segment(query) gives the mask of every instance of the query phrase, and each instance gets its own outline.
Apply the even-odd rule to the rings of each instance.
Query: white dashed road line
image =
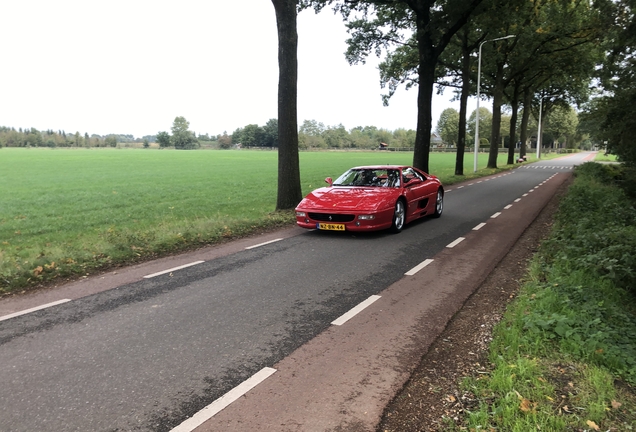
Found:
[[[480,223],[471,230],[476,231],[480,229],[486,225],[486,223]]]
[[[0,321],[8,320],[8,319],[23,315],[40,310],[61,304],[71,301],[71,299],[64,299],[42,305],[14,313],[0,317]]]
[[[380,298],[382,297],[377,295],[372,295],[366,300],[361,303],[331,323],[333,325],[338,325],[338,326],[343,324],[369,306]]]
[[[433,262],[433,259],[427,259],[415,267],[405,273],[405,275],[410,276],[414,275],[422,269],[427,266]]]
[[[235,401],[276,372],[276,369],[265,367],[248,379],[213,402],[209,405],[198,412],[193,416],[171,430],[171,432],[191,432],[199,426]]]
[[[247,250],[253,249],[259,247],[266,245],[283,240],[283,238],[280,238],[272,240],[266,242],[250,246],[244,248]]]
[[[197,261],[195,262],[176,267],[162,271],[144,276],[142,277],[145,278],[151,278],[168,273],[189,267],[200,264],[206,262],[204,261]]]
[[[464,237],[460,237],[454,241],[446,246],[448,248],[452,248],[459,244],[460,243],[465,239]]]

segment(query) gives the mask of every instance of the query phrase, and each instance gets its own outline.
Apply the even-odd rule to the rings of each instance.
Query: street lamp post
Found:
[[[537,140],[537,144],[536,155],[537,159],[540,159],[541,140],[542,130],[542,102],[544,98],[549,97],[556,96],[554,95],[545,95],[540,97],[540,103],[539,114],[538,125]]]
[[[478,63],[477,91],[477,98],[476,121],[475,139],[474,152],[474,172],[478,171],[477,170],[478,160],[479,138],[479,114],[480,92],[481,62],[481,58],[482,46],[486,43],[515,37],[515,35],[509,35],[504,37],[492,39],[481,42],[479,46]]]

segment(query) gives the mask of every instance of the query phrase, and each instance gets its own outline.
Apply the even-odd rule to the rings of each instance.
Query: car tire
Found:
[[[404,226],[406,217],[406,213],[404,201],[400,199],[396,203],[392,220],[392,225],[390,229],[392,233],[397,233],[401,232]]]
[[[432,217],[437,218],[439,218],[442,214],[443,210],[443,206],[444,194],[442,188],[438,189],[436,201],[435,206],[435,210],[432,216]]]

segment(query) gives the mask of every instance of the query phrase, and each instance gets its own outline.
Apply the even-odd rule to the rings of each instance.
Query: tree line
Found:
[[[542,119],[541,140],[542,147],[556,149],[590,149],[600,144],[589,135],[584,118],[582,123],[578,114],[571,106],[557,106]],[[441,114],[437,124],[436,131],[445,144],[456,148],[458,144],[460,117],[460,112],[453,108],[447,108]],[[492,113],[488,108],[479,107],[480,126],[480,147],[490,148],[489,138],[492,131]],[[514,147],[521,147],[520,141],[515,142],[511,141],[510,124],[512,116],[508,113],[502,113],[501,119],[499,148],[509,148],[511,142]],[[466,139],[471,144],[476,132],[476,109],[466,121]],[[531,116],[527,125],[528,131],[533,131],[528,138],[530,146],[536,147],[538,128],[538,120]],[[516,128],[521,127],[519,118]]]
[[[382,143],[385,146],[405,148],[413,148],[415,137],[415,130],[398,129],[391,131],[373,126],[360,126],[347,130],[342,124],[335,126],[326,126],[321,122],[314,120],[305,120],[298,129],[299,149],[378,149]],[[243,127],[239,127],[230,134],[226,132],[209,138],[221,149],[240,148],[277,148],[279,144],[279,128],[277,119],[270,119],[262,126],[255,124],[249,124]],[[177,117],[172,128],[172,134],[160,131],[157,135],[157,141],[162,148],[173,147],[180,149],[193,149],[199,147],[195,134],[188,129],[189,123],[182,117]]]
[[[61,129],[56,131],[50,129],[43,131],[33,128],[19,128],[4,126],[0,126],[0,147],[45,147],[54,148],[58,147],[65,148],[102,148],[115,147],[119,144],[141,143],[145,147],[149,147],[150,143],[158,142],[157,135],[146,135],[140,138],[136,138],[131,134],[113,134],[103,135],[74,132],[76,133],[67,133]],[[196,136],[197,142],[215,141],[218,138],[214,136],[210,137],[207,133]]]
[[[300,150],[311,149],[378,149],[382,143],[390,147],[413,148],[415,135],[415,130],[398,129],[393,131],[373,126],[359,126],[348,130],[341,124],[334,126],[326,126],[322,123],[312,119],[303,121],[298,130],[298,145]],[[238,128],[230,135],[225,134],[219,138],[220,148],[229,148],[233,145],[239,145],[243,147],[278,147],[278,119],[271,119],[262,127],[254,124],[248,125],[243,128]]]
[[[89,135],[88,133],[81,134],[78,132],[68,134],[62,130],[55,131],[50,129],[44,131],[40,131],[34,128],[20,128],[0,126],[0,147],[48,147],[52,148],[57,147],[116,147],[118,143],[123,143],[144,142],[145,139],[150,142],[155,138],[152,136],[146,136],[136,140],[133,135],[127,134],[110,134],[105,136],[94,134]]]
[[[172,133],[164,132],[137,138],[129,134],[111,134],[104,136],[83,134],[67,134],[63,131],[28,129],[0,127],[0,146],[13,147],[114,147],[122,143],[143,143],[146,148],[151,143],[158,143],[161,148],[195,149],[206,143],[221,149],[258,147],[277,148],[279,143],[278,136],[278,119],[269,119],[265,125],[251,124],[236,129],[231,135],[226,132],[217,135],[197,134],[189,130],[189,122],[183,117],[176,117],[171,129]],[[413,149],[415,142],[416,130],[400,128],[392,131],[374,126],[358,126],[348,130],[341,124],[334,126],[326,126],[322,123],[312,119],[303,121],[298,130],[299,150],[324,149],[367,149],[390,148]],[[556,108],[545,117],[542,141],[547,147],[558,148],[590,148],[592,144],[588,133],[579,129],[579,120],[574,108]],[[459,112],[453,108],[448,108],[442,112],[434,132],[441,138],[443,146],[456,149],[459,123]],[[480,124],[481,136],[489,136],[492,125],[492,114],[486,107],[480,107]],[[510,131],[506,124],[511,115],[502,115],[502,138],[499,147],[509,147]],[[467,122],[467,135],[470,139],[474,135],[476,114],[474,111]],[[538,123],[531,120],[528,127],[532,130],[537,130]],[[489,146],[489,139],[481,138],[481,146]]]

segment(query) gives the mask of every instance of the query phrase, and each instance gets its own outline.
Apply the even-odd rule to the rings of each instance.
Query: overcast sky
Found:
[[[274,9],[270,0],[180,0],[115,0],[105,1],[69,0],[1,0],[0,5],[0,42],[2,57],[0,68],[0,126],[62,130],[68,133],[151,135],[170,128],[175,116],[184,116],[197,134],[218,134],[251,124],[263,125],[277,114],[277,39]],[[299,48],[298,120],[313,119],[330,126],[342,124],[348,129],[358,126],[375,126],[392,130],[399,128],[416,129],[416,89],[398,91],[387,108],[382,105],[377,60],[373,57],[364,65],[350,66],[345,59],[347,33],[341,18],[326,10],[319,14],[307,9],[298,16]],[[433,127],[442,110],[450,106],[458,108],[458,103],[451,103],[452,93],[448,91],[442,96],[436,96],[433,105]]]

